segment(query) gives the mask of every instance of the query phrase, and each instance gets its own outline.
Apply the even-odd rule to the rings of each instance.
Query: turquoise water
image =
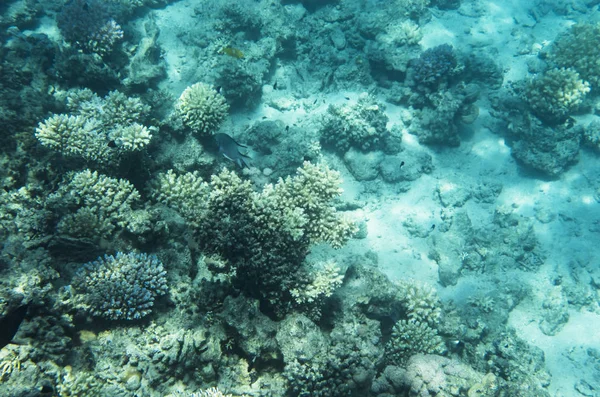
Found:
[[[598,235],[600,231],[600,121],[597,114],[600,79],[600,29],[596,2],[587,0],[534,2],[469,0],[319,1],[17,0],[0,4],[0,124],[0,243],[0,396],[595,396],[599,394]]]

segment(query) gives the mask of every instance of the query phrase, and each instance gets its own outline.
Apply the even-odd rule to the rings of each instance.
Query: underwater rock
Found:
[[[344,156],[344,162],[354,177],[358,181],[370,181],[376,179],[379,174],[378,167],[381,162],[384,158],[384,154],[380,151],[364,153],[355,149],[350,149]]]

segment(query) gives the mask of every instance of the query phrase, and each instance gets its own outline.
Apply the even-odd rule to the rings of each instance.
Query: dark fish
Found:
[[[28,305],[24,305],[19,307],[1,319],[0,320],[0,349],[4,347],[11,342],[18,330],[27,312]]]
[[[402,168],[405,164],[405,162],[403,161],[401,161],[400,168]]]
[[[285,128],[286,132],[289,131],[289,127],[290,128],[288,124]]]
[[[219,147],[219,151],[223,154],[224,157],[236,163],[240,168],[249,167],[249,166],[246,160],[251,158],[245,154],[240,152],[240,148],[247,148],[247,146],[238,143],[230,136],[226,134],[222,133],[216,133],[214,137]]]
[[[347,100],[350,100],[350,98],[346,96],[347,97],[343,97]]]
[[[273,85],[273,90],[277,90],[277,80]]]

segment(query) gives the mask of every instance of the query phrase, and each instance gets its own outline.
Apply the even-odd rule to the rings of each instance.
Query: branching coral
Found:
[[[600,40],[600,24],[575,24],[566,32],[560,35],[553,44],[549,53],[549,57],[550,61],[560,68],[569,68],[574,70],[580,75],[582,79],[590,83],[592,88],[600,88],[600,47],[597,45]]]
[[[426,323],[413,320],[400,320],[394,325],[390,339],[386,345],[386,358],[391,364],[400,365],[404,364],[413,355],[418,353],[429,354],[440,354],[444,352],[445,348],[443,340],[437,333],[437,331]]]
[[[202,83],[197,83],[186,88],[179,98],[176,104],[176,110],[178,115],[182,120],[184,125],[197,134],[201,136],[208,136],[215,132],[227,115],[229,107],[225,101],[225,98],[209,85]]]
[[[130,253],[126,254],[119,252],[115,256],[109,255],[85,264],[75,277],[72,285],[81,295],[76,295],[76,299],[90,315],[113,320],[136,320],[144,317],[151,313],[155,298],[167,293],[166,273],[161,262],[154,256],[144,254]]]
[[[68,156],[80,157],[87,160],[96,161],[101,161],[110,155],[108,153],[109,149],[105,141],[106,137],[100,132],[100,126],[96,119],[88,119],[82,116],[71,116],[64,114],[56,114],[41,122],[36,129],[35,135],[42,145],[50,148]]]
[[[123,33],[120,26],[110,17],[111,11],[110,7],[106,2],[98,0],[71,0],[66,3],[57,17],[57,24],[66,41],[86,52],[102,55],[110,52],[118,41],[122,39]]]
[[[123,179],[115,179],[89,170],[85,170],[71,175],[69,182],[60,187],[49,199],[48,205],[55,210],[57,214],[64,214],[58,223],[58,232],[77,237],[109,237],[118,230],[126,228],[133,231],[139,227],[139,217],[144,218],[145,211],[139,213],[132,207],[140,200],[140,195],[131,183]]]
[[[533,112],[542,120],[552,123],[559,123],[564,121],[582,102],[585,96],[590,90],[589,84],[581,79],[578,73],[574,69],[556,68],[548,71],[530,82],[527,86],[525,96]]]
[[[151,129],[141,124],[143,120],[149,112],[149,107],[136,98],[131,98],[119,92],[113,91],[103,98],[87,89],[69,91],[65,96],[66,104],[71,113],[53,115],[38,125],[35,134],[40,143],[66,156],[80,158],[89,162],[105,166],[113,166],[128,153],[141,150],[148,145],[152,137]]]
[[[353,223],[341,217],[332,205],[332,201],[340,194],[339,174],[322,165],[316,165],[306,162],[298,171],[298,175],[281,180],[275,185],[266,185],[261,192],[256,192],[250,183],[241,179],[234,173],[226,170],[212,177],[208,185],[201,183],[193,173],[178,177],[171,173],[161,176],[155,184],[153,194],[155,198],[179,210],[196,232],[200,245],[208,251],[220,254],[236,268],[238,283],[264,297],[274,293],[279,299],[283,293],[291,301],[290,293],[281,288],[293,288],[310,243],[326,242],[336,247],[342,246],[356,230]]]
[[[426,284],[418,284],[415,280],[409,281],[402,281],[398,283],[400,299],[409,319],[416,322],[425,323],[433,327],[438,326],[441,316],[441,303],[435,290],[430,286]]]

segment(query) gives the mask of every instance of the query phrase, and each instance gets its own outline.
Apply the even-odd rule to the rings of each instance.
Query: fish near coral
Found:
[[[247,146],[237,143],[232,137],[227,134],[223,133],[216,133],[214,137],[219,147],[219,152],[223,154],[224,157],[231,161],[235,162],[240,168],[249,167],[246,159],[250,159],[250,157],[240,151],[240,148],[247,148]]]
[[[0,320],[0,349],[1,349],[10,343],[14,337],[18,330],[20,325],[24,319],[28,309],[28,305],[23,305],[9,313]]]
[[[219,52],[222,54],[224,54],[237,59],[241,59],[245,57],[242,51],[236,48],[235,48],[227,46],[222,48]]]

